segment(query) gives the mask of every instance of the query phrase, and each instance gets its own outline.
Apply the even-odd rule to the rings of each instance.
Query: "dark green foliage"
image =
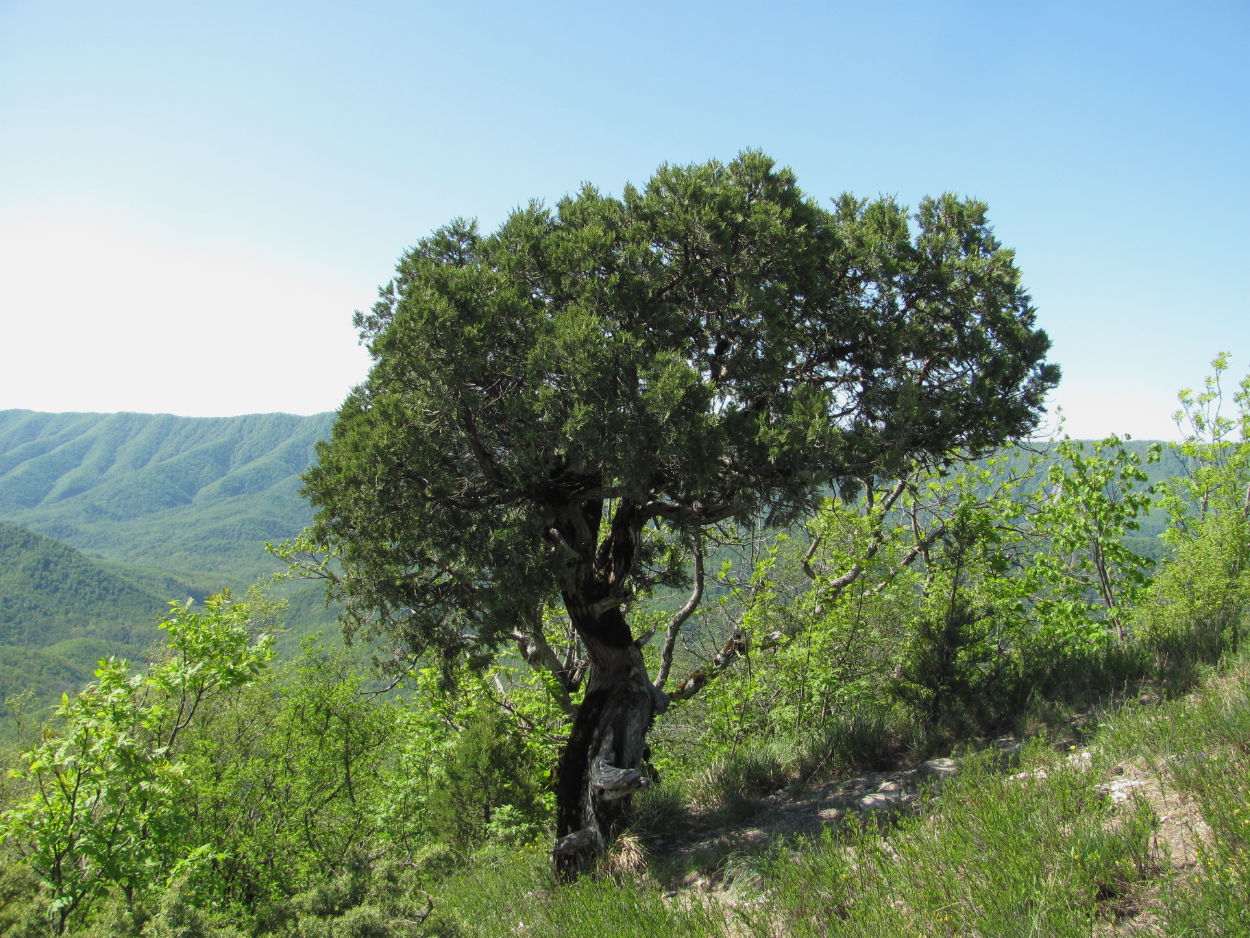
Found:
[[[535,836],[546,820],[539,763],[568,728],[556,703],[535,706],[531,688],[507,675],[470,682],[465,651],[491,651],[490,620],[516,598],[496,595],[489,564],[470,582],[448,565],[428,581],[440,601],[486,596],[452,623],[448,608],[426,608],[438,626],[470,627],[447,646],[461,682],[455,696],[432,702],[436,667],[409,673],[408,705],[380,702],[351,661],[312,646],[292,665],[261,675],[262,654],[219,602],[201,619],[187,606],[173,614],[170,646],[144,673],[106,662],[0,791],[8,852],[0,857],[0,933],[22,938],[62,928],[82,937],[206,938],[536,934],[1056,934],[1133,930],[1141,892],[1154,889],[1150,908],[1168,934],[1243,934],[1246,930],[1249,716],[1243,659],[1201,703],[1158,705],[1153,768],[1207,824],[1196,868],[1172,875],[1146,800],[1115,806],[1094,789],[1094,779],[1140,771],[1142,752],[1122,753],[1100,739],[1091,763],[1057,757],[1039,743],[1022,754],[1029,772],[1007,776],[993,757],[965,757],[956,778],[882,824],[846,824],[818,844],[791,845],[718,871],[740,896],[721,904],[657,885],[655,857],[640,856],[635,869],[553,891]],[[1242,385],[1240,422],[1196,418],[1197,433],[1182,448],[1188,474],[1164,486],[1173,526],[1158,570],[1121,548],[1149,506],[1139,461],[1116,441],[1058,448],[1048,482],[1000,490],[981,473],[932,478],[923,453],[898,500],[857,513],[869,500],[829,501],[806,534],[779,542],[741,590],[726,573],[721,610],[742,600],[743,663],[721,675],[718,692],[668,711],[665,742],[680,739],[687,759],[662,762],[668,784],[642,793],[634,830],[657,840],[691,820],[684,795],[727,820],[780,806],[777,792],[821,775],[855,774],[924,753],[929,731],[1017,727],[1047,706],[1103,707],[1088,722],[1107,719],[1107,701],[1190,688],[1201,664],[1242,644],[1250,607],[1249,384]],[[0,526],[17,550],[7,569],[37,585],[21,626],[88,595],[105,605],[151,587],[161,574],[107,569],[34,535]],[[0,658],[0,681],[21,669],[68,681],[59,662],[100,654],[130,634],[69,625],[56,643]],[[206,446],[156,493],[174,504],[178,479],[194,488],[230,462],[229,447]],[[494,517],[521,525],[485,550],[491,562],[525,550],[525,508],[514,505]],[[638,551],[653,565],[638,578],[641,587],[679,578],[662,556],[679,542]],[[118,453],[75,444],[58,454],[94,471]],[[559,417],[593,436],[614,423],[582,411]],[[529,575],[559,564],[559,543],[534,552]],[[553,329],[524,356],[538,355],[577,338]],[[69,502],[91,490],[67,470],[57,496]],[[677,366],[649,374],[641,399],[679,371]],[[787,509],[783,484],[753,504]],[[451,542],[471,554],[487,523]],[[570,219],[603,203],[571,200],[560,209]],[[636,453],[611,470],[629,482]],[[630,493],[614,494],[602,523]],[[523,452],[516,465],[551,455]]]
[[[1092,787],[1113,772],[1138,771],[1140,755],[1097,740],[1096,773],[1035,746],[1024,752],[1025,769],[1044,763],[1045,771],[1007,778],[993,759],[962,758],[958,776],[921,802],[922,818],[901,812],[880,825],[844,825],[819,844],[775,844],[758,856],[721,856],[714,868],[735,899],[708,904],[693,890],[671,899],[662,855],[643,857],[636,869],[553,890],[542,849],[526,841],[542,814],[532,756],[492,698],[504,690],[522,700],[513,681],[462,683],[455,701],[432,703],[436,673],[423,670],[414,708],[378,704],[348,662],[312,649],[301,661],[206,704],[178,737],[177,773],[147,778],[148,796],[176,825],[121,813],[123,824],[150,824],[154,835],[117,867],[136,895],[112,888],[66,924],[78,938],[262,938],[409,938],[414,935],[575,934],[908,934],[926,928],[955,933],[1071,935],[1130,927],[1146,893],[1151,913],[1167,932],[1238,935],[1245,930],[1248,718],[1244,664],[1219,681],[1229,686],[1208,701],[1158,707],[1157,770],[1190,799],[1212,830],[1192,873],[1171,874],[1150,813],[1141,803],[1112,804]],[[1015,517],[977,492],[913,571],[889,590],[860,594],[856,614],[843,623],[826,607],[829,640],[757,650],[741,669],[725,673],[723,707],[749,693],[787,713],[760,739],[750,739],[757,712],[740,707],[744,736],[710,765],[696,756],[698,778],[666,765],[666,785],[639,798],[635,830],[649,844],[691,824],[690,797],[728,824],[773,810],[778,792],[827,772],[836,777],[893,766],[915,714],[950,726],[1019,715],[1051,693],[1088,705],[1137,691],[1185,656],[1217,656],[1244,633],[1246,606],[1244,465],[1225,458],[1220,475],[1203,477],[1228,504],[1191,517],[1150,586],[1127,603],[1124,641],[1030,641],[1015,594],[995,578],[1011,576],[1016,546],[993,526]],[[787,701],[796,682],[820,682],[820,667],[849,638],[886,647],[884,655],[864,648],[862,665],[896,665],[907,708],[871,706],[888,682],[861,679],[825,703]],[[11,861],[0,876],[0,932],[19,938],[49,935],[48,920],[24,865]],[[774,568],[754,582],[774,596],[754,609],[760,633],[810,614],[813,607],[786,603],[787,579]],[[821,529],[830,563],[866,535],[854,518],[829,515]],[[690,733],[708,715],[681,708],[670,733]],[[868,599],[895,610],[897,628],[868,619]],[[875,573],[892,568],[903,542],[879,551]],[[135,765],[162,767],[164,756],[150,749]],[[464,858],[485,841],[512,846]],[[126,871],[136,865],[153,872],[150,886]],[[786,737],[778,727],[810,726],[805,735]],[[111,721],[135,701],[123,692]],[[402,837],[391,821],[412,813]],[[125,678],[117,672],[108,686],[121,692]],[[1182,712],[1202,719],[1187,729]],[[1161,682],[1164,692],[1190,685]]]
[[[372,313],[358,320],[376,362],[368,381],[350,396],[305,483],[319,513],[314,536],[343,554],[346,598],[417,648],[489,647],[557,596],[578,564],[600,562],[584,588],[624,599],[650,583],[681,580],[680,571],[651,568],[633,553],[649,520],[690,532],[724,517],[786,516],[807,507],[830,485],[854,486],[913,457],[940,458],[960,449],[982,451],[1034,427],[1044,393],[1058,378],[1009,252],[991,235],[982,204],[947,196],[925,200],[913,220],[893,201],[842,198],[831,212],[805,197],[791,173],[757,152],[730,162],[660,168],[647,186],[611,199],[589,186],[551,208],[519,209],[491,236],[458,220],[410,250]],[[617,533],[599,546],[598,519]]]
[[[543,813],[539,792],[538,768],[530,764],[524,746],[493,705],[484,705],[473,712],[443,764],[426,806],[425,823],[430,836],[448,842],[460,851],[469,852],[487,840],[518,843],[531,839],[541,828]]]
[[[896,691],[901,698],[914,707],[930,722],[939,722],[963,713],[985,698],[986,689],[978,679],[994,661],[994,648],[986,646],[984,622],[991,612],[976,610],[964,597],[955,597],[941,616],[934,618],[924,616],[917,621],[913,636],[913,651],[909,660],[904,661]]]

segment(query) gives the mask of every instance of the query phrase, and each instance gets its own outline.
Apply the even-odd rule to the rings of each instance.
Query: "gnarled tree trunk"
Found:
[[[600,616],[593,629],[579,628],[591,660],[585,694],[557,769],[557,839],[553,849],[553,864],[560,879],[572,879],[590,865],[618,833],[632,794],[650,783],[641,771],[646,752],[646,736],[655,714],[664,709],[668,699],[650,683],[641,652],[631,636],[620,609],[612,609]]]

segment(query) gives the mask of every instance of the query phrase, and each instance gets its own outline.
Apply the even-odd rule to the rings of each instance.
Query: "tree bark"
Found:
[[[647,751],[646,736],[656,713],[663,710],[668,699],[650,683],[641,652],[630,635],[621,609],[613,608],[601,614],[591,629],[578,622],[591,662],[587,688],[558,766],[556,787],[557,837],[553,850],[553,864],[558,879],[571,880],[589,867],[619,832],[633,793],[651,784],[641,769]]]
[[[585,692],[556,771],[557,838],[552,851],[555,871],[560,880],[572,879],[590,866],[619,832],[633,793],[650,785],[641,768],[647,751],[646,736],[656,713],[666,708],[668,699],[649,679],[639,645],[634,639],[623,611],[629,596],[627,584],[638,553],[641,531],[649,516],[639,502],[623,498],[617,501],[605,534],[601,531],[605,505],[601,500],[580,499],[556,512],[548,537],[570,557],[563,576],[562,597],[572,625],[587,653],[589,668]]]

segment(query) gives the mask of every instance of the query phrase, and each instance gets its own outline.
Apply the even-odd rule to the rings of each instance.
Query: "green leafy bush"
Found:
[[[222,595],[207,599],[203,611],[176,604],[161,626],[167,634],[167,651],[143,673],[132,673],[127,663],[113,658],[101,662],[94,681],[75,697],[63,696],[57,728],[49,728],[36,746],[25,753],[15,770],[28,784],[28,795],[0,817],[0,833],[37,876],[47,896],[49,915],[58,934],[64,931],[71,916],[84,910],[108,888],[120,889],[129,904],[168,880],[200,845],[198,831],[186,806],[186,764],[182,759],[184,734],[202,708],[216,696],[255,680],[271,657],[267,635],[254,639],[249,608]]]
[[[528,762],[523,744],[505,723],[498,708],[487,704],[473,710],[443,765],[438,770],[438,780],[427,802],[425,822],[431,838],[445,841],[466,853],[488,840],[501,843],[520,843],[532,839],[540,830],[545,819],[536,768]]]

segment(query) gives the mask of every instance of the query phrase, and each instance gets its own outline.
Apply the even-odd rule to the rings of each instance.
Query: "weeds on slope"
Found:
[[[622,866],[569,888],[553,889],[541,846],[523,849],[445,880],[426,933],[448,936],[547,935],[750,936],[754,938],[849,936],[983,936],[989,938],[1139,935],[1250,935],[1250,802],[1250,696],[1246,695],[1250,664],[1245,657],[1212,676],[1187,698],[1159,704],[1131,704],[1094,718],[1098,726],[1080,752],[1035,739],[1009,767],[994,748],[962,757],[957,775],[925,793],[918,806],[848,818],[816,839],[771,846],[754,856],[725,856],[723,866],[735,868],[718,889],[675,889],[659,875],[664,859]],[[674,825],[679,810],[669,797],[653,820]],[[1187,846],[1170,833],[1182,827],[1191,839]]]

